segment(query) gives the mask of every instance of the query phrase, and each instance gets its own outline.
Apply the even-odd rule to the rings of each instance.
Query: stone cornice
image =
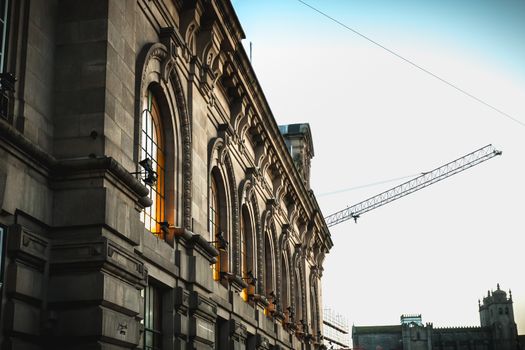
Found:
[[[75,174],[90,171],[106,171],[114,176],[121,183],[134,193],[141,205],[146,207],[152,204],[151,200],[148,196],[150,190],[113,158],[104,156],[69,159],[57,159],[46,152],[5,121],[0,119],[0,135],[2,140],[16,149],[22,154],[40,165],[44,171],[44,175],[49,177],[53,180],[58,179],[62,179]]]
[[[264,129],[271,134],[266,138],[266,142],[270,142],[275,151],[276,156],[283,165],[283,169],[291,180],[290,185],[297,194],[301,204],[309,214],[314,213],[316,210],[321,212],[317,202],[312,200],[312,196],[304,184],[298,171],[295,167],[291,156],[288,151],[275,119],[249,60],[243,46],[239,43],[235,51],[235,59],[233,63],[237,66],[237,72],[243,76],[243,79],[239,79],[245,90],[249,92],[247,98],[252,100],[257,109],[267,118],[258,117],[260,123],[266,126]],[[328,248],[333,246],[328,229],[323,218],[321,231],[329,240]]]
[[[219,256],[219,251],[201,235],[192,232],[186,229],[182,228],[174,228],[174,235],[176,239],[182,239],[188,247],[197,249],[205,256],[210,263],[216,263],[216,257]]]
[[[240,22],[232,5],[230,1],[217,0],[215,3],[217,7],[218,11],[221,16],[221,20],[225,22],[225,28],[234,43],[239,42],[246,37]],[[236,45],[231,45],[234,47]],[[227,21],[223,20],[227,19]]]

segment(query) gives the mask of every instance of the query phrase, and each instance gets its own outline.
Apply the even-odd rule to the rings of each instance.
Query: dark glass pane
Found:
[[[0,0],[0,72],[4,72],[5,60],[5,51],[7,47],[7,40],[8,18],[8,12],[9,0]]]
[[[144,325],[145,329],[144,334],[144,350],[157,350],[161,349],[162,339],[162,335],[161,331],[162,327],[162,299],[161,290],[153,285],[149,285],[145,290],[144,300],[145,298],[144,321]]]
[[[3,277],[4,259],[4,228],[0,226],[0,289],[3,284]]]

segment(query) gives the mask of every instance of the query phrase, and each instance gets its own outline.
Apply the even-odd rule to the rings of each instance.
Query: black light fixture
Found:
[[[273,304],[277,305],[279,304],[279,300],[277,296],[273,290],[268,294],[269,299]]]
[[[224,251],[227,249],[229,242],[224,238],[222,230],[215,235],[216,239],[216,240],[208,242],[211,243],[216,243],[218,249]]]
[[[162,221],[164,222],[159,222],[161,232],[162,232],[164,236],[165,238],[168,234],[169,236],[169,226],[170,226],[168,222],[166,221]]]
[[[292,307],[290,306],[289,305],[286,309],[288,310],[288,315],[290,319],[294,319],[294,311]]]
[[[249,281],[250,284],[255,285],[257,280],[257,279],[253,274],[252,270],[250,270],[247,272],[247,276],[249,276],[241,279]]]
[[[154,186],[156,184],[157,180],[157,174],[158,173],[153,170],[152,163],[151,159],[147,158],[143,159],[139,163],[143,168],[145,171],[145,178],[143,178],[144,183],[150,186]]]
[[[129,173],[133,175],[139,174],[145,176],[141,179],[146,185],[153,186],[156,184],[157,180],[157,174],[158,173],[153,170],[152,163],[151,159],[147,158],[145,158],[139,162],[139,165],[144,169],[144,173],[141,171]]]
[[[324,337],[323,336],[320,330],[319,332],[318,330],[317,335],[317,339],[318,341],[322,341]]]

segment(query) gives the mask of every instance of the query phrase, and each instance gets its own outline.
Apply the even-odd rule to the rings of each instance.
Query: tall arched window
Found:
[[[9,21],[8,22],[10,7],[9,9],[10,2],[9,0],[5,0],[0,2],[0,73],[3,73],[5,69],[6,54],[7,48],[8,35]]]
[[[274,256],[270,238],[271,236],[271,231],[267,230],[265,237],[265,270],[264,268],[265,278],[264,280],[265,284],[265,294],[268,296],[271,292],[275,293],[274,286],[274,280],[273,282],[274,274]]]
[[[4,73],[7,72],[7,55],[9,32],[9,14],[11,11],[9,0],[2,0],[0,3],[0,73]],[[8,120],[9,100],[11,99],[14,88],[14,83],[16,79],[11,74],[7,74],[2,77],[2,87],[0,95],[0,117]]]
[[[285,256],[284,251],[281,255],[281,300],[282,310],[285,312],[290,305],[289,298],[289,273],[286,254]]]
[[[255,281],[251,278],[255,276],[253,260],[253,249],[252,228],[250,218],[250,213],[247,206],[243,204],[240,223],[240,245],[241,267],[242,278],[250,285],[241,295],[244,300],[247,302],[250,295],[255,293]]]
[[[295,282],[294,295],[295,317],[297,321],[301,320],[303,319],[302,300],[302,287],[300,275],[300,270],[296,268],[295,277]]]
[[[314,281],[313,278],[311,283],[310,290],[310,294],[311,318],[310,322],[311,328],[311,332],[313,335],[317,335],[320,330],[318,326],[318,311],[317,290],[316,285],[314,285]]]
[[[216,242],[214,247],[219,248],[219,243],[217,240],[218,235],[221,234],[220,227],[220,218],[219,195],[217,181],[213,175],[211,176],[210,187],[209,212],[209,231],[211,236],[211,240]],[[221,262],[221,256],[219,255],[216,263],[212,265],[213,273],[213,277],[216,281],[220,280]],[[219,249],[219,254],[221,252]]]
[[[157,100],[150,89],[145,100],[141,120],[142,129],[141,134],[141,139],[140,160],[151,159],[152,168],[157,174],[157,180],[155,184],[146,184],[150,191],[149,195],[153,203],[150,207],[144,209],[141,215],[141,221],[144,222],[146,228],[156,235],[162,238],[160,223],[164,221],[165,209],[165,193],[164,189],[165,173],[165,155],[163,131],[159,106]]]

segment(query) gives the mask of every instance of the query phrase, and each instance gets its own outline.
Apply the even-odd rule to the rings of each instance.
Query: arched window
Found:
[[[164,222],[165,208],[165,192],[164,188],[165,176],[165,155],[163,131],[159,106],[157,100],[151,90],[148,90],[147,96],[144,102],[144,106],[141,119],[141,137],[140,160],[150,159],[153,170],[157,173],[157,179],[155,184],[146,184],[150,192],[149,196],[154,204],[144,210],[141,214],[141,221],[144,222],[146,229],[163,239],[160,223]]]
[[[270,238],[271,236],[271,231],[267,230],[265,237],[265,270],[264,268],[265,278],[264,280],[265,284],[265,294],[268,296],[271,292],[275,293],[274,286],[274,280],[273,282],[274,274],[274,265],[273,267],[274,256]]]
[[[273,316],[273,312],[276,312],[277,297],[276,293],[274,280],[275,276],[274,265],[274,261],[275,257],[271,237],[273,237],[271,228],[267,228],[264,240],[264,275],[264,282],[265,294],[269,302],[270,302],[268,306],[265,310],[265,315],[269,316]]]
[[[209,199],[208,218],[208,228],[210,236],[210,241],[214,242],[214,246],[219,252],[216,263],[212,265],[213,277],[215,281],[219,281],[226,287],[227,281],[225,278],[225,273],[229,272],[229,238],[227,228],[227,211],[225,189],[223,178],[219,169],[215,166],[210,175]]]
[[[289,298],[289,273],[286,254],[285,256],[284,252],[282,255],[281,253],[281,300],[282,310],[285,312],[290,305]]]
[[[315,283],[316,283],[312,278],[310,288],[310,298],[311,312],[310,316],[311,318],[310,322],[311,328],[311,332],[313,335],[317,335],[320,329],[319,330],[318,323],[318,308],[317,293],[317,289]]]
[[[10,23],[9,18],[9,14],[11,11],[9,0],[2,0],[0,3],[0,73],[8,73],[7,64],[7,56],[9,32]],[[13,74],[3,74],[1,81],[0,100],[0,117],[8,120],[9,101],[13,96],[15,79]],[[15,5],[16,7],[16,0]]]
[[[242,277],[249,285],[247,289],[243,290],[242,297],[245,301],[248,301],[249,295],[253,295],[255,292],[255,281],[251,278],[255,276],[253,260],[253,250],[252,227],[250,217],[250,213],[247,206],[243,204],[240,223],[240,246],[241,268]]]
[[[9,9],[10,2],[9,0],[5,0],[0,2],[0,73],[3,73],[5,70],[6,54],[8,43],[7,44],[8,39],[9,17],[10,7]]]
[[[216,178],[212,174],[210,184],[209,214],[209,231],[211,240],[215,242],[215,248],[225,248],[220,246],[220,242],[218,240],[218,236],[221,235],[221,225],[219,199],[219,192]],[[219,249],[219,256],[216,263],[212,265],[213,277],[216,281],[220,280],[221,264],[221,249]]]
[[[294,292],[295,312],[295,316],[297,321],[301,320],[303,319],[302,306],[302,288],[300,275],[300,271],[301,270],[297,269],[295,275],[295,285]]]

